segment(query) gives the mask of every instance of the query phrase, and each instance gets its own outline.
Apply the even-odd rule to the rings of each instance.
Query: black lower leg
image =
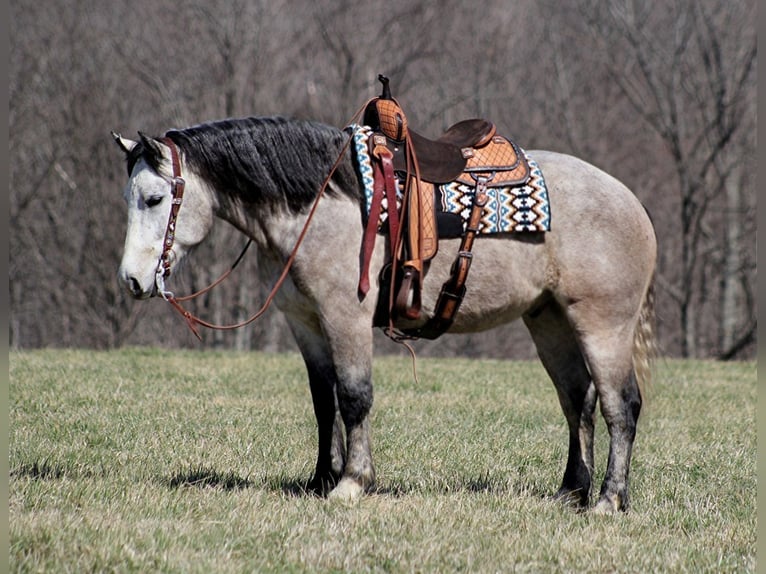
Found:
[[[315,473],[309,485],[310,489],[320,492],[326,492],[336,484],[342,474],[345,463],[345,446],[339,417],[337,413],[337,402],[335,396],[334,374],[331,369],[318,369],[310,366],[309,375],[312,398],[317,424],[318,447]]]

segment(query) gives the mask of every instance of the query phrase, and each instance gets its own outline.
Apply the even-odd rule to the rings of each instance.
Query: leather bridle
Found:
[[[155,285],[159,294],[164,298],[172,297],[172,293],[165,289],[164,281],[170,274],[172,250],[175,238],[177,219],[183,199],[185,187],[185,180],[181,175],[180,159],[176,145],[168,136],[158,140],[170,149],[172,163],[173,175],[169,181],[171,185],[171,206],[162,245],[162,249],[155,275]]]

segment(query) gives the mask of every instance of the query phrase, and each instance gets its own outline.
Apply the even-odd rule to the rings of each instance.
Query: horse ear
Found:
[[[121,135],[111,130],[111,134],[117,144],[122,150],[126,155],[130,153],[137,144],[138,142],[122,137]]]
[[[146,150],[151,154],[158,158],[162,158],[162,150],[160,142],[156,139],[146,135],[139,130],[138,134],[140,138],[141,142]]]

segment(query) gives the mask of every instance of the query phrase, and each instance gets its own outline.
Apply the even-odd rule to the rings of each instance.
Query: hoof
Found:
[[[364,488],[354,479],[346,477],[342,479],[336,487],[329,493],[328,498],[333,500],[348,501],[359,499],[364,493]]]
[[[586,493],[582,489],[573,490],[561,488],[553,497],[554,500],[566,506],[580,510],[586,508],[588,504],[588,498]]]
[[[611,497],[602,496],[593,509],[593,513],[602,515],[607,514],[614,514],[618,512],[627,510],[627,506],[624,505],[619,495],[615,495]]]
[[[325,496],[335,487],[338,482],[338,479],[334,477],[326,478],[317,478],[316,476],[307,484],[307,491],[318,496]]]

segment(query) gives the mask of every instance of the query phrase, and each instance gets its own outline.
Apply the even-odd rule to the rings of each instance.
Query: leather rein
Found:
[[[174,309],[182,315],[190,329],[198,339],[202,341],[198,326],[216,330],[234,330],[245,326],[255,321],[265,313],[286,279],[308,230],[319,203],[332,177],[353,140],[353,134],[350,134],[331,169],[322,184],[313,203],[303,227],[280,275],[260,309],[247,319],[234,324],[222,325],[211,323],[195,315],[183,307],[181,303],[195,298],[207,292],[222,282],[240,262],[252,242],[251,238],[230,269],[210,285],[190,295],[177,297],[165,288],[165,279],[169,276],[173,254],[172,249],[175,238],[178,213],[183,202],[185,187],[185,181],[181,174],[181,164],[177,146],[168,136],[158,140],[170,149],[173,175],[169,180],[171,187],[171,207],[163,242],[162,250],[155,274],[155,285],[159,294],[172,305]],[[363,107],[352,117],[352,123],[361,113]]]

